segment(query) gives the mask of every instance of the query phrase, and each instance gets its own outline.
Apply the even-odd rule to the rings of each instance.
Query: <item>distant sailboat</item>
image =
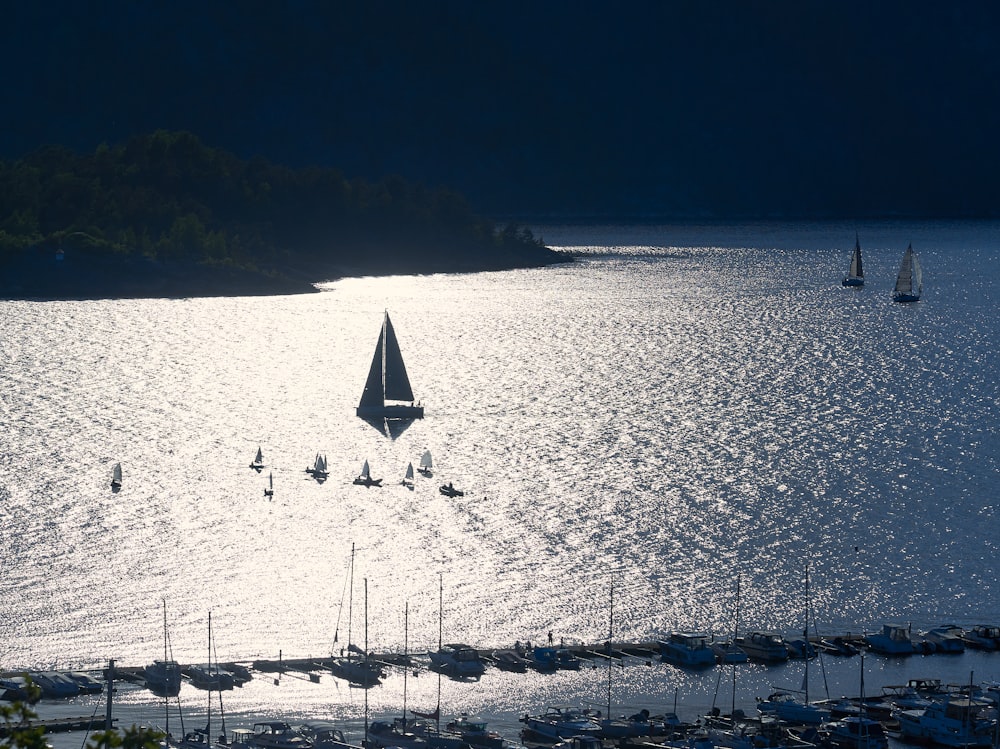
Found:
[[[110,485],[112,490],[116,492],[121,489],[122,481],[122,470],[120,462],[113,467],[113,473]]]
[[[313,467],[306,469],[306,473],[310,474],[315,479],[319,482],[323,482],[328,476],[327,464],[325,455],[317,453]]]
[[[264,490],[264,497],[272,497],[274,492],[273,491],[273,472],[269,472],[269,487]]]
[[[408,463],[406,471],[403,479],[401,484],[412,490],[414,487],[414,471],[412,463]]]
[[[360,475],[354,479],[353,483],[356,485],[362,485],[368,487],[377,486],[381,486],[382,479],[373,479],[370,474],[370,469],[368,461],[365,459]]]
[[[419,465],[418,472],[425,476],[429,477],[432,476],[432,470],[433,466],[431,454],[429,450],[426,450],[421,457]]]
[[[397,339],[387,312],[386,312],[368,376],[360,402],[356,410],[357,416],[368,419],[410,419],[423,418],[424,410],[422,406],[414,404],[414,398]]]
[[[858,236],[856,233],[856,245],[852,254],[849,270],[847,276],[842,280],[842,285],[846,287],[859,287],[864,286],[864,277],[862,259],[862,254]]]
[[[908,247],[903,259],[897,278],[893,295],[893,301],[905,303],[919,301],[922,294],[922,271],[917,256],[913,251],[911,243]]]
[[[262,449],[258,447],[255,458],[249,466],[252,469],[256,470],[260,472],[264,466],[263,461]]]

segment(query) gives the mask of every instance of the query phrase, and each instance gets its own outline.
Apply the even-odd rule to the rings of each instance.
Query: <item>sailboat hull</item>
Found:
[[[424,409],[422,406],[410,405],[387,405],[362,406],[358,406],[356,410],[356,416],[363,418],[408,419],[424,418]]]
[[[842,280],[842,285],[846,287],[864,287],[864,279],[860,278],[849,277]]]

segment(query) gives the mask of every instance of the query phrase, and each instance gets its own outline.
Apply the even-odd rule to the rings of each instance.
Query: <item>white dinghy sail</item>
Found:
[[[424,410],[422,406],[415,403],[412,389],[394,330],[387,311],[386,312],[364,390],[356,412],[357,416],[368,419],[410,419],[423,418]]]

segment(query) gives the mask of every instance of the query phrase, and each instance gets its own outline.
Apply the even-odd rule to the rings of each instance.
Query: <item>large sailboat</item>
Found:
[[[413,394],[401,353],[388,313],[386,312],[364,390],[356,412],[357,416],[368,419],[410,419],[423,418],[424,410],[422,406],[415,403]]]
[[[851,260],[847,276],[842,281],[842,285],[846,287],[859,287],[864,286],[864,276],[862,258],[862,254],[858,235],[856,233],[856,244],[852,254]]]
[[[909,244],[900,267],[893,293],[893,301],[904,303],[920,301],[922,291],[922,271],[917,257]]]

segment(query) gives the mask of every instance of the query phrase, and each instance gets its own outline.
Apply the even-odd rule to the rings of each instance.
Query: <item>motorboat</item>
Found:
[[[599,723],[600,715],[589,710],[563,706],[551,706],[543,713],[536,716],[525,715],[519,720],[525,724],[526,729],[542,739],[552,741],[557,741],[573,737],[586,736],[600,739],[602,735],[602,729]]]
[[[454,487],[450,481],[449,483],[441,486],[439,488],[440,493],[444,495],[449,497],[453,497],[464,496],[464,492]]]
[[[29,672],[29,677],[41,690],[42,698],[59,699],[73,697],[80,693],[80,689],[77,683],[60,672],[54,671]]]
[[[537,646],[532,649],[529,660],[531,668],[539,672],[546,673],[551,673],[556,671],[558,667],[557,654],[556,648],[551,647]]]
[[[741,638],[737,639],[736,643],[747,655],[750,659],[767,663],[776,663],[788,661],[788,651],[782,636],[778,633],[765,631],[754,631]]]
[[[822,650],[828,654],[842,656],[850,656],[857,655],[860,650],[843,637],[837,636],[830,638],[824,638],[820,640],[819,645]]]
[[[254,723],[252,735],[249,739],[251,745],[257,749],[310,749],[311,743],[302,735],[296,731],[285,721],[273,720],[275,721],[262,721]]]
[[[358,749],[347,741],[343,732],[332,722],[320,720],[308,720],[297,726],[297,732],[307,740],[313,749]]]
[[[888,749],[888,739],[882,724],[876,720],[861,716],[849,716],[824,724],[823,731],[829,744],[840,749]]]
[[[936,652],[948,654],[956,654],[964,652],[965,648],[965,644],[962,638],[963,632],[961,628],[955,625],[944,625],[930,629],[922,634],[924,639],[934,644]]]
[[[811,642],[803,638],[798,638],[794,639],[785,639],[785,646],[788,653],[788,658],[794,660],[808,660],[816,657],[818,653],[815,645]]]
[[[464,713],[447,723],[447,730],[458,735],[468,744],[474,747],[482,747],[486,749],[503,749],[505,742],[499,733],[488,729],[487,722],[478,716],[474,717]]]
[[[898,624],[883,624],[882,632],[864,636],[864,641],[869,650],[878,654],[892,656],[913,654],[914,649],[908,628]]]
[[[479,656],[478,651],[470,646],[460,643],[442,644],[439,650],[428,654],[431,662],[432,667],[450,676],[461,678],[472,678],[481,676],[485,671],[485,664]]]
[[[447,730],[443,731],[439,730],[436,724],[425,718],[396,718],[394,722],[397,728],[402,731],[406,731],[425,741],[429,749],[469,749],[469,745],[462,736],[457,733]]]
[[[716,660],[719,664],[729,664],[746,663],[749,659],[747,653],[741,649],[738,645],[729,640],[712,640],[709,644],[709,646],[715,656]]]
[[[818,706],[798,699],[788,691],[780,690],[771,694],[768,698],[758,701],[757,708],[762,716],[770,716],[787,723],[802,725],[819,725],[830,718],[829,711]]]
[[[556,663],[558,669],[571,670],[579,670],[582,665],[583,659],[578,656],[570,650],[566,648],[559,648],[556,652]]]
[[[427,741],[412,732],[401,729],[398,725],[384,721],[374,721],[368,726],[367,737],[368,745],[377,749],[388,749],[396,747],[400,749],[428,749]]]
[[[998,722],[989,716],[992,706],[992,702],[962,696],[933,702],[923,709],[893,711],[892,715],[899,723],[899,731],[902,739],[917,742],[927,742],[949,747],[987,748],[992,746]]]
[[[989,625],[976,625],[971,628],[963,632],[962,639],[971,648],[990,651],[1000,649],[1000,627]]]
[[[491,656],[494,663],[499,669],[512,672],[518,672],[522,673],[526,671],[530,661],[516,652],[509,650],[496,650]]]
[[[65,676],[76,683],[81,694],[101,694],[104,690],[104,683],[85,672],[65,672]]]
[[[676,632],[670,634],[667,640],[659,640],[660,655],[662,660],[672,665],[684,668],[701,668],[714,665],[716,660],[716,654],[709,645],[709,638],[707,634],[691,632]]]

